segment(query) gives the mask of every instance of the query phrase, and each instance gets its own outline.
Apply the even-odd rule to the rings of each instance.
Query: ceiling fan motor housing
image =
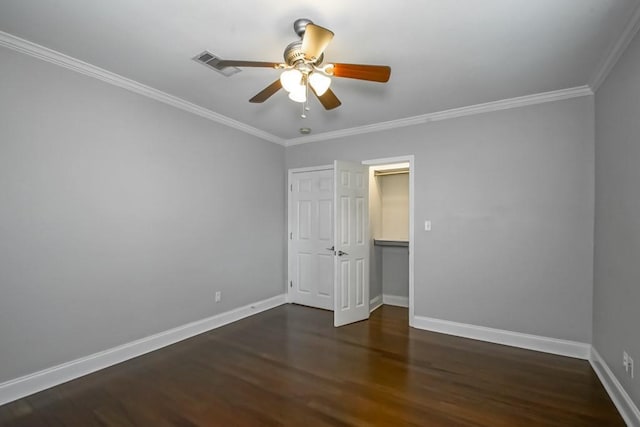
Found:
[[[291,43],[286,47],[284,53],[284,57],[285,63],[289,66],[293,66],[300,62],[305,62],[305,56],[302,50],[302,41],[298,40]],[[320,57],[312,63],[315,65],[321,64],[324,58],[324,53],[322,53]]]
[[[284,55],[285,63],[289,66],[293,66],[298,63],[303,62],[311,63],[305,59],[305,55],[302,51],[302,40],[298,40],[291,43],[285,48]],[[302,39],[305,33],[307,25],[314,23],[309,19],[303,18],[299,18],[294,22],[293,27],[297,35]],[[324,53],[322,53],[318,59],[313,62],[313,65],[317,65],[321,64],[324,58]]]
[[[299,41],[295,41],[291,43],[285,48],[284,55],[284,59],[287,65],[292,66],[296,63],[300,61],[304,61],[304,54],[301,49],[302,47],[302,42],[300,39]]]

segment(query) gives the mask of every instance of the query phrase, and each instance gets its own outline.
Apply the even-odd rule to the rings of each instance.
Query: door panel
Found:
[[[364,203],[365,205],[365,200],[361,198],[355,199],[356,209],[356,213],[355,217],[356,221],[355,226],[355,242],[360,245],[364,244],[364,239],[365,227],[367,224],[364,217],[365,211]]]
[[[333,252],[326,254],[319,254],[317,258],[318,267],[317,271],[318,277],[318,294],[332,300],[333,290],[333,259],[334,257]],[[330,309],[334,309],[332,305]]]
[[[368,167],[358,164],[339,161],[334,161],[335,188],[334,193],[336,202],[335,223],[335,240],[336,244],[334,293],[336,297],[334,315],[334,325],[339,326],[369,318],[369,263],[368,210]]]
[[[318,225],[318,238],[326,243],[327,247],[333,246],[330,244],[333,239],[333,200],[319,200],[318,203],[319,214]]]
[[[297,203],[298,215],[297,227],[298,235],[299,239],[304,240],[309,240],[311,237],[311,230],[312,212],[311,201],[307,200],[302,200]]]
[[[343,197],[340,197],[340,219],[339,223],[343,226],[340,227],[340,239],[339,241],[341,245],[346,246],[350,246],[350,229],[349,225],[350,219],[350,211],[351,199],[347,196]]]
[[[290,300],[295,303],[331,310],[334,306],[334,251],[329,249],[333,246],[333,209],[333,169],[291,173],[291,187],[289,260]]]
[[[361,306],[364,302],[364,268],[365,262],[361,259],[357,259],[356,262],[356,306]]]
[[[338,259],[339,266],[340,288],[340,298],[341,298],[339,307],[343,310],[349,309],[350,305],[349,297],[350,295],[349,289],[350,267],[350,261],[345,259]]]
[[[308,294],[312,292],[310,287],[313,276],[312,271],[312,254],[299,252],[297,258],[297,267],[298,273],[296,283],[298,292]]]

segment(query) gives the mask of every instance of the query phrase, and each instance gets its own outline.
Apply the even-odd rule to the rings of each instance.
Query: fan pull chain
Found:
[[[307,105],[309,93],[309,86],[308,79],[305,79],[305,100],[303,104],[302,102],[302,111],[301,118],[306,119],[307,117],[306,112],[310,110],[310,109]]]

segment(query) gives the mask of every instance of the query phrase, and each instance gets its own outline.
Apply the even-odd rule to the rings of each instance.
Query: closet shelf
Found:
[[[384,246],[403,247],[407,247],[409,246],[409,242],[404,240],[382,240],[374,239],[374,245],[377,246]]]

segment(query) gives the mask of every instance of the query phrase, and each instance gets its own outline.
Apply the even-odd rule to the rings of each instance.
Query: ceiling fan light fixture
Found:
[[[283,72],[280,77],[280,81],[282,84],[282,86],[287,92],[292,93],[300,88],[304,88],[302,81],[303,75],[299,70],[295,69],[291,69]]]
[[[307,99],[306,94],[306,86],[300,85],[293,90],[289,92],[289,97],[292,101],[302,103],[306,102]]]
[[[322,96],[329,88],[331,81],[330,77],[320,72],[316,71],[309,75],[309,83],[312,87],[318,96]]]
[[[279,78],[248,100],[252,103],[260,103],[264,102],[281,89],[285,90],[292,101],[303,104],[301,118],[306,118],[306,113],[310,108],[307,104],[309,96],[309,88],[325,110],[333,110],[342,104],[331,88],[332,77],[345,78],[384,83],[388,82],[391,71],[390,66],[346,63],[334,63],[324,64],[325,49],[335,35],[331,30],[314,24],[308,19],[297,19],[294,24],[294,29],[300,39],[288,44],[284,51],[284,63],[260,61],[234,60],[218,60],[216,69],[224,69],[234,67],[260,67],[281,70]],[[209,63],[213,55],[207,53],[198,57],[198,61]]]

